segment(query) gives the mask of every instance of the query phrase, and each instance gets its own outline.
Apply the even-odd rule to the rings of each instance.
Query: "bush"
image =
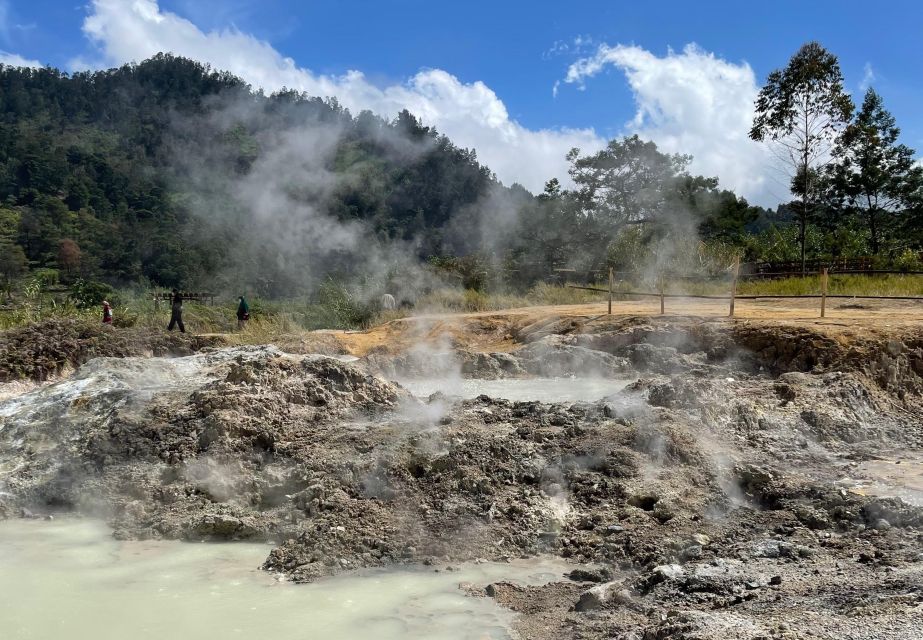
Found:
[[[318,292],[318,301],[320,305],[330,317],[331,328],[353,328],[365,325],[372,319],[374,314],[370,304],[364,303],[343,284],[328,278],[321,286]]]
[[[69,297],[70,301],[78,308],[85,309],[100,305],[105,300],[109,301],[111,305],[116,305],[115,296],[115,291],[110,285],[101,282],[78,280],[73,284]]]
[[[641,225],[635,225],[620,230],[613,241],[609,245],[607,255],[608,264],[617,271],[631,271],[640,267],[650,257],[650,250],[647,244],[644,232]]]
[[[923,270],[923,261],[921,261],[920,254],[910,249],[906,249],[896,256],[893,262],[893,266],[895,270],[906,271],[919,271]]]
[[[32,274],[32,278],[38,282],[42,288],[45,288],[59,284],[59,272],[57,269],[49,268],[41,268],[33,270]]]
[[[490,283],[496,281],[497,275],[490,261],[484,257],[477,254],[473,254],[466,256],[459,257],[449,256],[435,256],[430,258],[429,264],[438,271],[460,279],[461,287],[467,290],[485,291]]]

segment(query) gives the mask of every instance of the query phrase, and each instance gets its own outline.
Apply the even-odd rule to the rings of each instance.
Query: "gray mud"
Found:
[[[439,566],[481,558],[496,562],[551,553],[574,565],[572,573],[544,586],[526,586],[502,582],[467,587],[472,597],[490,597],[519,614],[514,625],[523,638],[919,638],[923,633],[923,510],[915,503],[923,446],[923,353],[919,339],[845,346],[809,331],[628,321],[574,331],[545,323],[519,332],[520,350],[500,355],[458,351],[373,356],[354,363],[285,354],[271,348],[223,349],[173,361],[92,361],[71,378],[0,403],[0,512],[9,517],[85,512],[107,518],[118,538],[274,541],[263,568],[305,582],[358,569],[406,564]],[[438,392],[423,401],[387,378],[449,375],[464,379],[520,380],[577,375],[616,381],[617,393],[599,400],[570,402],[514,401],[482,395],[465,400]]]

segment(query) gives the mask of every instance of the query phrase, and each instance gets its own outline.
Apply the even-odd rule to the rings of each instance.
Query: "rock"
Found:
[[[648,394],[648,404],[666,408],[694,408],[702,406],[709,390],[701,381],[687,379],[683,377],[675,376],[668,382],[651,385]]]
[[[697,533],[690,536],[690,540],[697,545],[704,547],[708,546],[711,541],[710,537],[701,533]]]
[[[468,376],[484,379],[493,379],[501,376],[501,366],[495,358],[491,357],[494,354],[474,353],[465,353],[465,358],[462,364],[462,373]]]
[[[632,600],[632,596],[628,590],[624,589],[621,581],[614,581],[597,585],[582,593],[574,607],[574,611],[583,612],[591,611],[615,604],[629,604]]]
[[[784,382],[779,382],[774,385],[774,391],[781,401],[781,405],[785,406],[796,399],[797,395],[794,387],[791,385]]]
[[[660,578],[660,580],[674,580],[686,575],[684,570],[679,564],[667,564],[654,567],[652,574]]]
[[[496,352],[489,355],[496,361],[498,365],[505,373],[518,375],[524,372],[518,358],[508,353]]]
[[[660,499],[654,506],[652,514],[661,524],[665,523],[674,518],[676,514],[676,510],[673,504],[666,500]]]
[[[194,525],[191,534],[196,537],[227,539],[238,539],[251,537],[259,532],[247,520],[224,514],[205,514]]]
[[[782,577],[778,575],[777,575],[770,577],[769,583],[770,585],[777,586],[782,584]]]
[[[691,545],[683,549],[680,553],[681,558],[686,561],[700,558],[703,554],[703,548],[699,545]]]
[[[567,576],[570,580],[577,582],[591,582],[602,583],[610,580],[612,576],[611,571],[603,567],[593,568],[580,568],[572,570]]]
[[[832,526],[827,513],[823,510],[803,505],[799,505],[793,508],[794,515],[805,525],[812,530],[819,530],[828,529]]]
[[[628,345],[623,351],[635,367],[641,370],[646,370],[663,374],[670,374],[689,369],[679,356],[677,349],[673,347],[661,347],[644,343]]]
[[[873,528],[879,531],[883,531],[887,530],[891,528],[891,524],[884,518],[881,518],[876,521]]]

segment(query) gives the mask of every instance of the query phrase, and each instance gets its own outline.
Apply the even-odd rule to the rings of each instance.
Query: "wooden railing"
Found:
[[[213,305],[217,295],[209,292],[179,292],[184,301],[194,301],[201,302],[205,304]],[[172,292],[153,292],[152,296],[155,302],[159,303],[161,301],[171,301],[173,296]]]

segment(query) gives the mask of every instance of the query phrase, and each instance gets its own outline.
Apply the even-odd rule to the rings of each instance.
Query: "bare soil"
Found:
[[[721,639],[742,638],[923,638],[923,517],[919,476],[923,459],[923,326],[912,307],[835,309],[821,322],[808,307],[740,304],[734,321],[721,317],[719,306],[691,304],[680,315],[658,316],[654,304],[618,303],[619,316],[601,317],[605,304],[403,319],[365,332],[324,332],[285,346],[290,353],[264,348],[206,350],[200,381],[139,400],[127,392],[72,398],[66,414],[33,418],[0,413],[0,514],[35,516],[65,513],[102,513],[120,538],[263,539],[276,542],[263,567],[302,582],[367,566],[422,562],[438,568],[477,558],[496,560],[550,553],[572,562],[573,571],[546,586],[467,585],[472,597],[489,597],[519,613],[515,631],[523,638]],[[492,397],[415,399],[386,376],[440,376],[450,372],[474,378],[590,375],[619,381],[610,397],[587,403],[512,402]],[[356,364],[298,354],[321,349],[363,357]]]

